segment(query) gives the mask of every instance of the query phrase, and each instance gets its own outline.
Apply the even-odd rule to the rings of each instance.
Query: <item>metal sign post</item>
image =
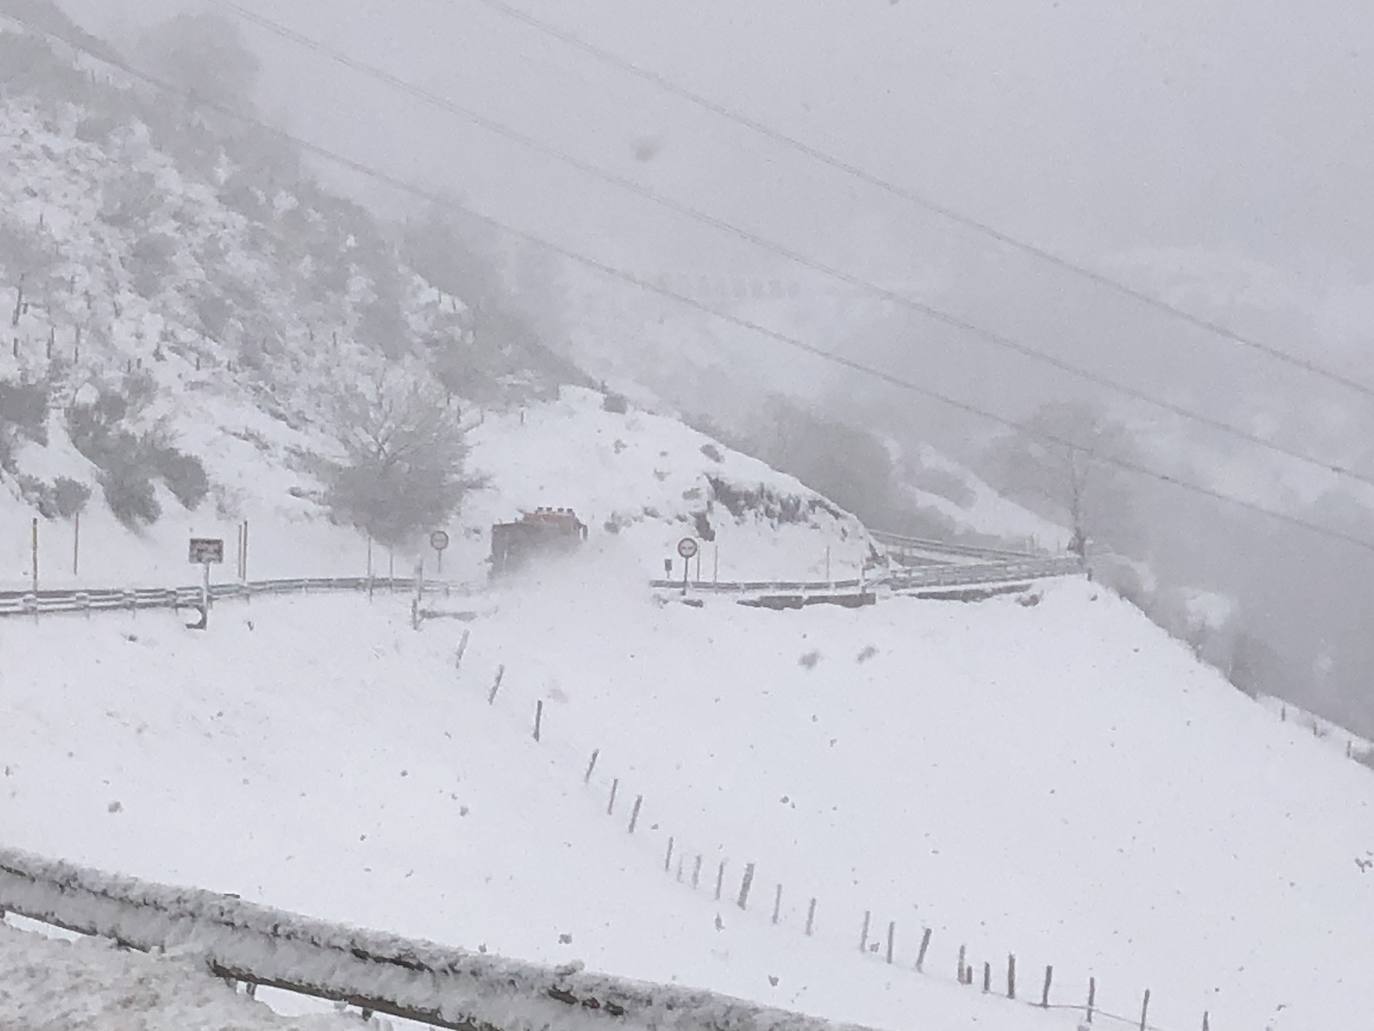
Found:
[[[448,533],[443,530],[435,530],[430,534],[429,541],[431,547],[436,551],[437,557],[437,574],[442,575],[442,558],[444,550],[450,545],[450,539]]]
[[[684,598],[688,592],[690,560],[698,554],[699,546],[696,540],[690,537],[681,539],[677,546],[677,552],[683,560],[683,584],[682,591]]]
[[[189,560],[191,564],[202,565],[203,575],[201,598],[199,606],[201,615],[199,623],[188,626],[189,629],[205,629],[208,625],[208,615],[210,607],[210,568],[212,564],[222,564],[224,560],[224,543],[223,539],[199,538],[191,538],[189,546]]]

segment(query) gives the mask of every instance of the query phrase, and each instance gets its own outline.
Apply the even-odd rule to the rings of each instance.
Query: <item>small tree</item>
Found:
[[[335,427],[346,457],[331,469],[327,501],[336,516],[365,530],[381,543],[400,546],[424,529],[443,524],[455,510],[470,484],[463,476],[466,447],[461,428],[440,389],[416,381],[394,370],[381,370],[359,384],[338,388],[334,401]]]
[[[1065,519],[1071,529],[1070,550],[1083,556],[1090,540],[1109,538],[1119,540],[1130,532],[1130,505],[1120,473],[1109,459],[1133,461],[1137,452],[1126,428],[1088,404],[1056,403],[1043,406],[1027,422],[1025,431],[1000,437],[988,449],[990,476],[1005,493],[1057,519]]]

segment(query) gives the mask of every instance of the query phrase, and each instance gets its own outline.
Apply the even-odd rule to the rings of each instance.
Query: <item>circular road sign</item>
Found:
[[[680,556],[685,559],[691,559],[699,552],[699,545],[695,539],[688,537],[680,540],[677,546],[677,551]]]
[[[449,546],[450,540],[449,535],[444,530],[435,530],[430,534],[429,541],[432,548],[437,551],[443,551]]]

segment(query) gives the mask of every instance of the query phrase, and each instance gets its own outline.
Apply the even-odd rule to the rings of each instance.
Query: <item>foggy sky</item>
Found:
[[[1154,290],[1261,339],[1374,380],[1374,191],[1374,64],[1374,7],[1338,0],[1293,3],[1228,0],[917,2],[913,0],[698,0],[675,4],[622,0],[519,0],[525,10],[938,201]],[[710,115],[468,0],[239,1],[244,5],[602,167],[833,265],[927,297],[965,317],[1116,378],[1198,405],[1242,406],[1259,396],[1280,413],[1324,402],[1331,392],[1282,368],[1025,259]],[[645,276],[768,274],[818,279],[745,242],[653,205],[248,25],[244,33],[266,64],[260,106],[298,132],[430,187],[453,191],[483,211]],[[901,371],[917,371],[970,401],[1020,407],[1082,389],[1069,378],[909,315],[853,310],[796,327]],[[94,30],[124,37],[174,9],[218,9],[206,0],[61,0]],[[872,388],[831,370],[829,388],[845,394]],[[769,347],[715,325],[730,347]],[[363,183],[370,200],[394,210],[399,199]]]

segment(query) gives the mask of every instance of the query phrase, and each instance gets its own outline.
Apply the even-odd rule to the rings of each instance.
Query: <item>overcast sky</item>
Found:
[[[1182,289],[1177,299],[1269,342],[1374,376],[1374,294],[1374,6],[1353,0],[1133,0],[1106,4],[1092,0],[694,0],[673,4],[640,0],[512,0],[516,5],[758,119],[953,207],[1090,264],[1119,270],[1149,289]],[[662,93],[473,0],[236,0],[241,4],[592,163],[826,262],[890,284],[908,284],[974,320],[1148,389],[1198,397],[1290,388],[1291,373],[1003,251],[901,202]],[[244,30],[266,65],[261,105],[301,133],[422,183],[458,192],[478,208],[644,275],[787,271],[774,256],[611,186],[251,26]],[[929,372],[936,362],[949,388],[989,402],[991,390],[1053,398],[1068,381],[924,324],[839,329],[868,354]],[[211,0],[61,0],[95,31],[122,34],[175,9],[222,10]],[[1313,400],[1296,381],[1285,407]],[[1007,374],[989,383],[988,361]]]

